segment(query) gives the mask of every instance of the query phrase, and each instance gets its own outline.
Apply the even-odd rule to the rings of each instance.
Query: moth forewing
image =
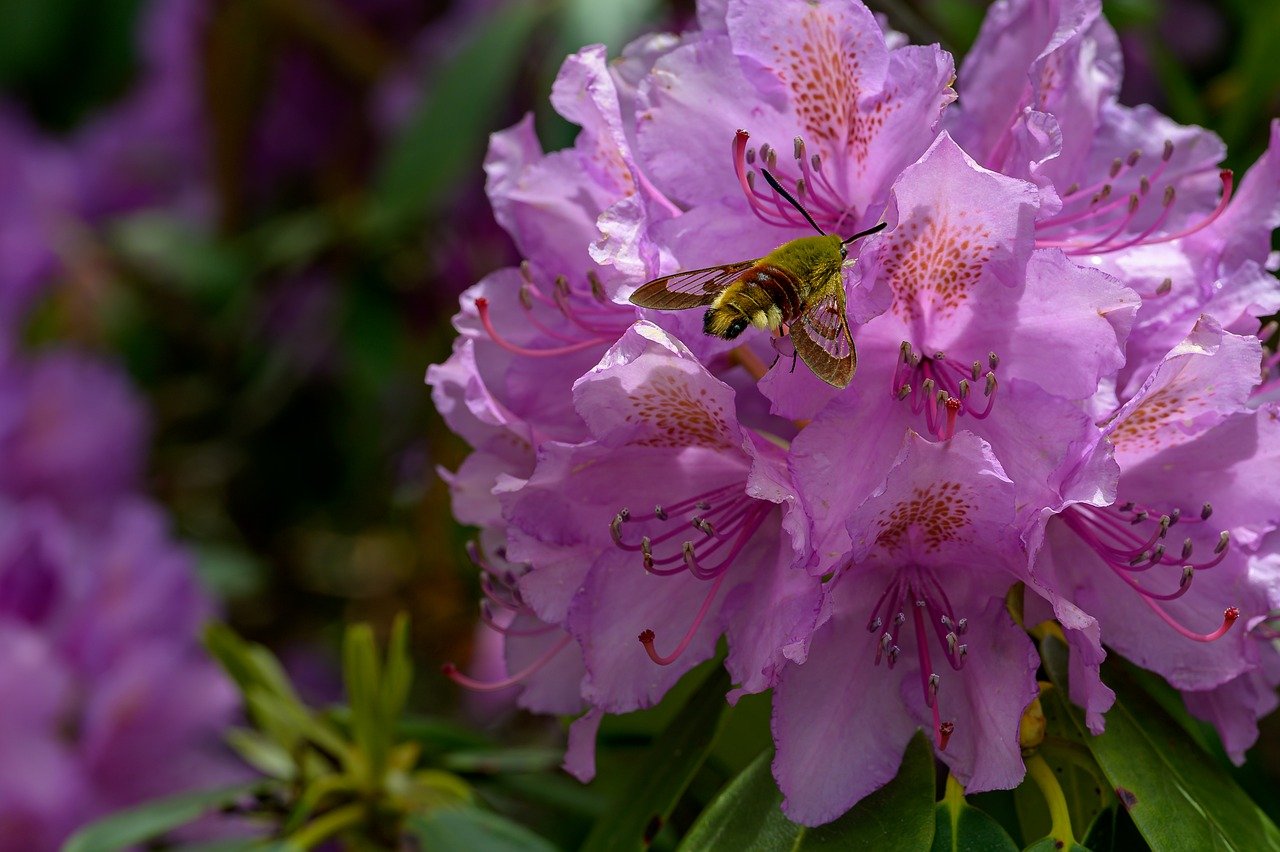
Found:
[[[750,260],[699,269],[683,271],[654,279],[640,286],[630,297],[630,301],[637,306],[658,310],[680,310],[712,304],[725,289],[758,261]]]

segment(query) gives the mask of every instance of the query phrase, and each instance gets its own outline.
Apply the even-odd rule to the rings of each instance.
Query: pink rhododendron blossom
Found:
[[[589,779],[601,716],[650,706],[724,638],[732,693],[774,690],[775,773],[790,817],[813,826],[833,819],[894,776],[912,732],[923,727],[955,777],[971,791],[1015,787],[1024,776],[1017,722],[1036,694],[1037,653],[1025,630],[1056,617],[1069,640],[1071,696],[1097,732],[1114,697],[1099,676],[1105,646],[1168,679],[1238,758],[1254,739],[1280,665],[1259,637],[1280,601],[1276,588],[1275,414],[1256,319],[1280,304],[1280,289],[1268,271],[1270,231],[1278,224],[1276,143],[1240,184],[1217,167],[1224,150],[1213,134],[1116,101],[1121,72],[1116,40],[1094,0],[997,2],[955,82],[951,57],[937,47],[908,46],[857,2],[701,2],[697,30],[640,39],[611,64],[597,47],[568,59],[552,93],[557,110],[583,128],[573,149],[543,154],[528,120],[494,136],[487,167],[494,210],[526,259],[464,293],[453,357],[428,373],[437,407],[476,451],[448,478],[458,519],[481,528],[485,622],[504,635],[507,674],[486,685],[450,671],[472,689],[518,685],[522,707],[580,716],[570,729],[566,769]],[[849,247],[844,283],[859,369],[847,389],[832,388],[796,362],[785,336],[750,329],[732,342],[703,335],[701,312],[637,311],[626,298],[648,279],[687,269],[750,260],[813,230],[763,174],[766,170],[828,232],[844,236],[884,221],[885,230]],[[1018,582],[1027,590],[1020,624],[1005,601]]]
[[[1035,676],[1038,660],[1030,640],[1004,609],[1005,595],[1022,570],[1023,556],[1014,521],[1014,488],[983,441],[964,431],[945,443],[934,443],[908,431],[900,453],[881,486],[845,519],[852,544],[847,563],[831,580],[834,616],[814,636],[812,653],[804,665],[788,667],[776,692],[773,729],[779,750],[773,768],[786,797],[784,812],[803,824],[820,824],[836,817],[862,797],[891,779],[909,739],[919,725],[932,731],[943,758],[967,788],[974,791],[1015,787],[1024,773],[1015,733],[1023,710],[1037,694]]]

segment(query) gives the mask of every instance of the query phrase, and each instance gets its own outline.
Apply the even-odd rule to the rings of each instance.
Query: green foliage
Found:
[[[542,838],[520,825],[493,813],[475,808],[461,808],[438,811],[427,816],[415,816],[409,820],[410,833],[424,850],[484,850],[488,852],[550,852],[556,848]]]
[[[230,731],[227,742],[264,778],[238,787],[191,793],[146,804],[95,823],[78,834],[69,848],[83,852],[106,852],[156,839],[218,807],[263,824],[263,837],[233,848],[304,850],[335,839],[351,849],[393,848],[409,837],[440,844],[486,842],[485,848],[544,849],[550,846],[531,831],[476,807],[476,790],[457,773],[542,772],[560,761],[546,750],[486,749],[486,739],[430,719],[402,719],[414,675],[408,653],[409,622],[403,615],[393,621],[385,653],[379,653],[372,628],[361,623],[347,628],[343,651],[347,705],[320,711],[304,705],[276,658],[264,647],[244,640],[222,624],[207,627],[204,644],[240,690],[252,727]]]
[[[234,806],[239,802],[269,789],[268,785],[258,781],[228,787],[187,793],[148,802],[137,807],[119,811],[80,830],[65,843],[62,852],[110,852],[135,846],[188,823],[210,812]]]
[[[1104,668],[1104,678],[1116,693],[1116,704],[1106,716],[1107,729],[1101,736],[1088,736],[1081,711],[1066,701],[1066,647],[1052,636],[1041,644],[1042,659],[1057,688],[1050,697],[1064,717],[1070,720],[1136,825],[1152,849],[1230,849],[1251,850],[1280,849],[1280,831],[1234,782],[1225,769],[1196,745],[1183,728],[1120,666],[1109,662]]]
[[[764,752],[720,794],[686,834],[680,850],[723,849],[772,850],[875,849],[888,851],[929,849],[935,830],[934,799],[934,767],[931,746],[920,732],[909,743],[897,778],[863,800],[840,819],[815,829],[791,823],[781,812],[782,795],[770,775],[771,752]]]
[[[725,694],[731,685],[723,667],[716,667],[684,706],[681,712],[657,738],[643,760],[638,763],[628,782],[613,799],[594,827],[584,846],[584,852],[635,847],[649,844],[661,829],[683,793],[708,755],[720,730],[727,708]]]
[[[446,67],[433,69],[434,81],[421,105],[382,158],[374,183],[368,222],[374,232],[395,231],[419,222],[424,214],[443,203],[454,188],[457,175],[476,170],[485,147],[485,141],[518,74],[528,41],[545,8],[539,3],[513,3],[484,18]]]
[[[1016,852],[1018,847],[996,820],[977,808],[973,807],[965,800],[962,787],[949,776],[946,793],[935,809],[936,825],[931,852]]]

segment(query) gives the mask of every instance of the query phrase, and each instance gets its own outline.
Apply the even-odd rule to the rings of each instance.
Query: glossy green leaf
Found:
[[[1116,703],[1106,716],[1106,730],[1102,735],[1083,739],[1145,839],[1156,849],[1227,849],[1250,850],[1280,849],[1280,831],[1235,783],[1225,769],[1204,753],[1174,720],[1117,664],[1104,665],[1104,680],[1116,693]],[[1084,736],[1084,717],[1078,708],[1066,705],[1067,683],[1067,648],[1059,640],[1051,638],[1042,643],[1041,657],[1057,688],[1049,698],[1060,703]]]
[[[439,809],[430,815],[411,817],[408,824],[411,833],[419,842],[420,847],[425,850],[483,850],[487,852],[553,852],[554,848],[548,841],[520,825],[490,812],[474,808]]]
[[[435,70],[423,102],[393,143],[378,168],[371,200],[370,224],[375,231],[395,230],[408,224],[446,200],[462,176],[475,173],[486,146],[485,140],[494,127],[526,53],[526,45],[545,8],[539,3],[509,3],[493,13],[479,18],[480,23],[451,61]]]
[[[962,795],[953,796],[949,794],[935,809],[935,832],[931,852],[1016,852],[1018,846],[999,823],[986,813],[968,804]]]
[[[731,684],[723,666],[717,666],[705,679],[674,719],[653,742],[617,795],[610,802],[604,814],[595,824],[583,848],[584,852],[599,850],[632,849],[648,844],[661,829],[692,779],[704,762],[716,739],[728,708],[725,696]]]
[[[837,821],[814,829],[792,823],[780,810],[782,798],[770,771],[771,752],[764,752],[717,796],[688,832],[679,849],[684,850],[720,849],[741,850],[805,850],[872,849],[883,852],[929,849],[935,832],[934,765],[931,746],[922,734],[917,734],[907,747],[898,776],[886,786],[867,797]]]
[[[136,807],[114,813],[79,830],[63,845],[63,852],[108,852],[138,845],[192,821],[211,811],[230,805],[269,788],[260,781],[210,790],[201,790],[147,802]]]

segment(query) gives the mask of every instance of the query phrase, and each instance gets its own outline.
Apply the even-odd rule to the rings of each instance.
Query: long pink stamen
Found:
[[[819,154],[809,155],[802,137],[794,137],[793,142],[793,155],[798,176],[793,179],[779,163],[776,149],[766,143],[759,148],[758,157],[774,176],[784,184],[791,183],[792,192],[814,218],[832,232],[839,232],[847,221],[856,218],[855,212],[840,200],[840,194],[825,174]],[[731,149],[735,174],[754,215],[768,224],[779,227],[806,227],[806,221],[775,191],[763,192],[755,186],[754,174],[749,167],[757,160],[757,152],[749,147],[749,134],[744,130],[737,130]]]
[[[1123,202],[1129,206],[1126,214],[1112,223],[1099,222],[1084,228],[1077,229],[1077,236],[1110,228],[1104,237],[1084,243],[1077,239],[1048,240],[1040,238],[1035,244],[1041,248],[1061,248],[1071,255],[1102,254],[1115,252],[1138,246],[1149,246],[1178,240],[1194,234],[1208,227],[1226,211],[1233,195],[1234,179],[1232,171],[1227,168],[1219,171],[1222,190],[1218,204],[1209,215],[1175,233],[1153,236],[1165,223],[1172,212],[1177,197],[1172,183],[1165,188],[1161,212],[1143,231],[1124,240],[1115,242],[1135,216],[1149,194],[1145,188],[1162,173],[1167,157],[1144,183],[1142,192],[1130,194]],[[1118,205],[1120,200],[1098,207],[1096,197],[1085,210],[1070,214],[1062,214],[1037,225],[1040,230],[1059,227],[1073,222],[1098,216]]]
[[[713,583],[694,619],[684,636],[673,652],[665,656],[659,654],[655,647],[655,632],[651,629],[645,629],[638,637],[646,652],[652,661],[659,665],[666,666],[678,659],[691,643],[695,634],[707,615],[726,574],[721,574]]]
[[[1222,183],[1222,194],[1218,204],[1214,210],[1208,217],[1185,229],[1174,234],[1163,236],[1158,239],[1147,242],[1145,245],[1151,245],[1178,240],[1196,233],[1210,225],[1224,213],[1228,206],[1233,194],[1234,184],[1234,178],[1232,170],[1224,169],[1219,172],[1219,176]]]
[[[1183,637],[1200,642],[1211,642],[1224,635],[1239,615],[1234,606],[1225,612],[1223,625],[1213,633],[1201,634],[1184,627],[1160,604],[1181,598],[1188,592],[1196,572],[1214,567],[1225,558],[1230,538],[1228,533],[1222,532],[1210,560],[1200,563],[1191,563],[1192,539],[1186,539],[1178,557],[1165,553],[1164,540],[1168,531],[1182,517],[1179,512],[1160,515],[1157,521],[1149,510],[1130,503],[1118,509],[1075,505],[1061,515],[1067,526],[1102,559],[1105,564],[1163,621]],[[1173,592],[1159,593],[1148,590],[1133,576],[1158,566],[1177,567],[1179,572],[1178,585]],[[1157,527],[1149,537],[1137,534],[1134,526],[1145,521],[1156,521]],[[1187,523],[1207,520],[1213,508],[1206,503],[1199,519],[1189,518],[1181,521]],[[1118,513],[1131,512],[1131,518],[1125,519]]]
[[[732,148],[735,174],[754,214],[760,219],[766,223],[774,226],[785,227],[793,224],[785,215],[780,221],[760,205],[761,199],[767,199],[767,197],[756,191],[748,177],[746,156],[749,134],[744,130],[737,130]]]
[[[479,681],[461,673],[454,663],[446,663],[442,665],[442,673],[454,682],[465,688],[483,692],[496,691],[516,685],[534,674],[546,665],[565,647],[572,641],[572,636],[566,635],[547,651],[522,670],[506,678],[496,681]]]
[[[475,300],[476,309],[483,327],[494,343],[503,349],[516,355],[527,357],[554,357],[573,353],[608,344],[611,339],[604,337],[590,338],[575,344],[539,349],[531,349],[508,341],[494,326],[490,317],[487,299],[482,297]]]

